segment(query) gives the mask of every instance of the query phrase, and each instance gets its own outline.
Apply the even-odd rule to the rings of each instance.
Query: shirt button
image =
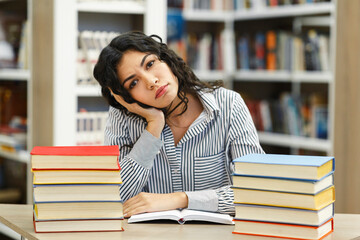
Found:
[[[180,172],[176,169],[175,168],[173,172],[176,174],[178,174]]]

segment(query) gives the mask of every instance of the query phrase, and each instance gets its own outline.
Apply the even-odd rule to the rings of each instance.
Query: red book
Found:
[[[37,146],[32,149],[31,153],[31,162],[32,170],[103,170],[120,170],[119,161],[119,146],[115,145],[111,146]]]
[[[333,232],[333,218],[323,224],[319,226],[298,225],[281,223],[275,223],[254,221],[250,221],[238,220],[234,219],[235,225],[234,234],[240,234],[258,236],[274,237],[292,239],[308,240],[321,239]]]

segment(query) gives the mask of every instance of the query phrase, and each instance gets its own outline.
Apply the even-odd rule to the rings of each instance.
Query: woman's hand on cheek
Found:
[[[167,194],[161,194],[149,193],[141,192],[141,193],[125,202],[123,206],[124,216],[127,218],[133,215],[141,213],[171,210],[179,208],[186,208],[188,204],[187,196],[184,192],[180,192]]]
[[[112,95],[118,103],[125,107],[128,111],[140,116],[146,119],[148,125],[146,129],[154,136],[159,138],[165,124],[165,119],[164,114],[161,110],[154,108],[144,108],[139,105],[140,104],[134,103],[128,103],[124,100],[122,96],[114,94],[110,89]]]

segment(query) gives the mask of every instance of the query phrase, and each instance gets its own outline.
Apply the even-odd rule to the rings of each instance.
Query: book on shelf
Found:
[[[327,100],[320,93],[304,94],[301,96],[294,96],[287,92],[281,92],[279,95],[279,99],[262,99],[260,100],[249,97],[244,98],[246,104],[249,110],[256,128],[259,131],[271,132],[290,135],[308,137],[323,139],[327,139],[328,133],[328,108]],[[317,98],[324,98],[320,101],[315,99]]]
[[[278,68],[277,63],[277,58],[276,54],[277,48],[277,42],[276,35],[275,31],[267,31],[266,36],[266,47],[267,51],[266,58],[266,69],[269,70],[275,70]]]
[[[314,226],[319,226],[326,222],[333,217],[334,213],[334,205],[333,203],[327,206],[326,206],[319,210],[312,210],[291,208],[268,206],[263,205],[243,204],[235,204],[235,220],[256,221],[264,222],[283,223],[303,225]]]
[[[77,123],[76,141],[76,145],[81,146],[89,146],[104,145],[104,135],[106,123],[108,115],[108,111],[81,111],[77,113],[76,119]]]
[[[199,35],[192,33],[187,33],[185,38],[186,50],[186,59],[189,66],[193,69],[197,71],[223,70],[224,64],[224,59],[223,55],[224,47],[224,37],[225,32],[222,31],[218,33],[213,33],[207,32]]]
[[[295,34],[290,31],[284,30],[271,30],[258,31],[254,33],[250,32],[237,32],[236,43],[238,63],[238,69],[245,70],[260,70],[265,69],[270,71],[277,70],[294,71],[292,72],[312,71],[325,72],[329,71],[329,35],[325,33],[319,32],[315,29],[311,29],[308,31],[301,34]],[[264,48],[265,55],[262,54]],[[262,68],[263,64],[267,67]],[[265,44],[263,44],[263,39],[265,40]]]
[[[334,171],[335,165],[335,161],[334,157],[328,156],[308,156],[296,155],[274,154],[249,154],[233,160],[235,169],[233,173],[242,175],[263,176],[268,176],[281,178],[298,179],[319,180],[326,176],[331,172]]]
[[[119,201],[102,201],[94,202],[90,201],[86,202],[85,201],[81,202],[42,202],[40,203],[34,202],[34,212],[37,219],[42,220],[58,220],[81,219],[95,219],[118,218],[123,218],[123,204],[121,200]]]
[[[94,170],[96,169],[88,170],[70,170],[72,169],[66,170],[32,170],[33,174],[33,184],[106,184],[121,184],[122,182],[120,174],[120,168],[117,170]]]
[[[9,125],[14,117],[20,117],[26,119],[27,115],[27,87],[26,82],[12,81],[2,81],[0,88],[0,125]]]
[[[105,232],[124,231],[123,226],[123,218],[105,219],[82,219],[54,220],[39,220],[34,216],[33,222],[34,226],[35,233],[45,233],[68,232]]]
[[[100,53],[102,49],[106,47],[114,37],[115,37],[121,34],[118,32],[94,31],[87,30],[78,32],[78,41],[77,64],[77,76],[78,80],[77,83],[81,85],[83,84],[88,85],[96,85],[97,81],[93,78],[92,74],[94,67],[97,62]]]
[[[256,221],[252,221],[234,220],[235,226],[233,233],[237,234],[252,235],[257,236],[276,237],[294,239],[321,239],[333,232],[333,219],[331,219],[318,227],[314,226],[295,225],[289,224],[262,222]]]
[[[332,172],[320,180],[315,181],[313,180],[299,180],[279,178],[267,177],[256,177],[245,175],[233,175],[233,186],[238,188],[251,189],[255,189],[272,191],[283,192],[288,192],[310,194],[317,194],[323,190],[328,188],[333,185],[334,181],[334,176]]]
[[[54,202],[59,201],[63,202],[80,201],[121,201],[119,187],[120,189],[120,184],[56,184],[48,185],[44,185],[33,185],[33,197],[35,202]]]
[[[306,209],[313,210],[319,210],[335,201],[335,190],[334,186],[332,186],[316,194],[291,193],[285,192],[280,192],[263,190],[249,189],[244,189],[233,187],[234,197],[234,203],[248,204],[263,205],[283,207],[294,208]]]
[[[115,145],[111,146],[38,146],[34,147],[30,153],[31,155],[31,165],[33,170],[40,170],[69,169],[73,170],[77,169],[82,170],[90,169],[103,170],[119,170],[120,168],[118,158],[119,154],[119,150],[118,146]]]
[[[233,224],[232,218],[230,215],[211,212],[201,211],[195,210],[183,209],[181,210],[172,210],[155,212],[138,214],[132,216],[128,219],[128,223],[134,223],[147,221],[162,220],[171,220],[176,221],[181,224],[183,224],[188,221],[203,221],[224,224]]]

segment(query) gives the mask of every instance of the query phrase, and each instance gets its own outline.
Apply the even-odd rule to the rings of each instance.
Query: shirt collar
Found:
[[[200,101],[201,101],[208,116],[208,118],[209,120],[213,118],[214,118],[214,116],[219,114],[220,110],[220,109],[217,103],[213,92],[207,92],[199,91],[199,95]]]

